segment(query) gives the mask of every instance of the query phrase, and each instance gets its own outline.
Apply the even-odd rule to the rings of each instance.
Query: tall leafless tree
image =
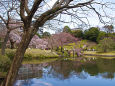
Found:
[[[7,31],[3,42],[2,43],[1,54],[4,55],[5,54],[5,50],[7,42],[8,41],[10,32],[15,29],[21,27],[21,24],[17,23],[19,24],[15,24],[18,22],[13,20],[14,18],[12,17],[14,17],[16,13],[16,9],[17,5],[16,7],[17,1],[18,0],[4,0],[6,1],[2,0],[0,2],[0,9],[2,10],[0,10],[2,14],[0,14],[0,16],[1,24],[2,24],[6,27]],[[14,11],[15,9],[15,13]]]
[[[55,17],[59,17],[60,14],[64,14],[69,15],[73,18],[74,17],[84,22],[81,18],[83,18],[79,16],[75,13],[84,12],[88,10],[93,10],[98,16],[101,21],[102,21],[101,15],[99,13],[93,5],[97,4],[100,5],[105,5],[100,3],[93,1],[95,0],[91,0],[84,2],[85,1],[69,0],[19,0],[20,4],[20,15],[22,22],[23,20],[24,26],[24,31],[23,36],[15,55],[13,60],[9,71],[5,80],[4,81],[1,85],[2,86],[13,86],[13,84],[15,81],[18,71],[18,70],[21,65],[24,55],[25,52],[28,47],[29,44],[32,38],[36,33],[39,29],[39,28],[44,26],[44,25],[47,21],[57,18]],[[60,19],[56,19],[56,20],[61,22],[61,20]],[[87,12],[86,16],[88,14]],[[34,23],[31,22],[34,21]]]

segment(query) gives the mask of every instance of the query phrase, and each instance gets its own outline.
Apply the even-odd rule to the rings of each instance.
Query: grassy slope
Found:
[[[39,57],[41,56],[44,57],[42,56],[47,57],[57,57],[59,56],[55,53],[57,52],[51,52],[51,50],[46,50],[34,49],[27,49],[26,52],[26,54],[31,54],[33,58],[34,57]]]
[[[94,55],[92,54],[97,55],[115,55],[115,51],[103,53],[99,53],[95,51],[85,51],[84,54],[90,54]],[[94,57],[99,58],[111,59],[115,58],[115,57],[108,57],[100,56],[102,57],[98,56],[86,56],[84,57],[90,58]]]
[[[55,53],[57,52],[51,52],[50,50],[46,50],[36,49],[27,49],[25,55],[25,57],[29,56],[27,57],[31,56],[33,58],[39,57],[40,58],[48,58],[57,57],[59,56]],[[6,49],[6,53],[11,53],[11,54],[17,50],[15,49]]]

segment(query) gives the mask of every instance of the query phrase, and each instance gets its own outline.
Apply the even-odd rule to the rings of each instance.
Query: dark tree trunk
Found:
[[[61,52],[63,52],[63,47],[61,45]]]
[[[5,55],[6,44],[7,44],[9,37],[10,31],[7,31],[6,35],[5,36],[3,43],[2,41],[1,53],[3,55]]]
[[[31,40],[34,35],[33,33],[35,33],[31,31],[33,30],[28,30],[30,31],[26,31],[23,35],[21,43],[20,43],[15,55],[12,63],[10,67],[10,69],[5,80],[4,81],[1,85],[2,86],[13,86],[14,82],[15,82],[18,71],[19,67],[20,68],[24,55],[25,52]]]
[[[56,51],[59,51],[59,47],[58,48],[57,46]]]
[[[73,59],[75,56],[75,51],[73,49]]]
[[[16,48],[14,46],[15,42],[11,42],[11,49],[12,49]]]
[[[11,39],[10,38],[11,49],[12,49],[16,48],[14,46],[15,42]]]

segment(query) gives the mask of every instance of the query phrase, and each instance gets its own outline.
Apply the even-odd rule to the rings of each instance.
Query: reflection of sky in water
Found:
[[[46,76],[40,79],[35,78],[27,80],[28,81],[20,80],[17,81],[15,86],[115,86],[115,79],[110,80],[112,79],[106,79],[99,76],[91,76],[88,74],[84,72],[81,72],[85,74],[86,74],[86,78],[83,78],[85,77],[81,75],[81,77],[79,76],[78,78],[78,75],[72,75],[70,78],[61,80],[61,79],[56,78],[46,77]]]
[[[105,61],[101,60],[102,61],[96,60],[98,61],[94,64],[91,64],[78,66],[76,62],[60,62],[62,61],[55,63],[55,62],[51,64],[44,66],[44,64],[37,65],[33,65],[29,66],[29,70],[30,68],[32,73],[32,68],[35,75],[36,71],[37,73],[35,76],[34,76],[26,80],[26,79],[26,77],[21,79],[25,79],[25,80],[17,80],[15,85],[13,86],[115,86],[115,71],[114,64],[115,66],[115,61],[111,61],[111,59],[109,62],[104,60]],[[33,75],[30,73],[30,75],[26,74],[26,75],[31,76]],[[79,70],[79,67],[81,71],[77,71]],[[39,77],[38,75],[38,72],[39,73]],[[40,71],[41,71],[43,72],[39,72]],[[106,61],[106,65],[105,63]],[[30,72],[30,70],[28,71]],[[26,69],[26,66],[25,67]]]
[[[35,78],[27,81],[22,80],[18,80],[15,86],[54,86],[52,84],[45,82],[41,81],[38,79]]]

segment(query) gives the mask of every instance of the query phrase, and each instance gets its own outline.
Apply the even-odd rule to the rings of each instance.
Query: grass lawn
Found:
[[[27,61],[23,61],[22,64],[38,64],[43,63],[52,62],[58,59],[59,58],[52,58],[48,59],[36,60]]]
[[[39,57],[43,58],[47,57],[45,58],[50,57],[48,58],[52,57],[50,58],[54,57],[58,57],[59,56],[55,53],[57,52],[51,52],[51,50],[46,50],[34,49],[27,49],[25,55],[28,54],[28,55],[32,55],[33,59],[35,57]]]
[[[57,52],[51,52],[51,50],[47,50],[35,49],[27,49],[25,55],[24,56],[24,60],[28,59],[26,60],[33,59],[40,59],[49,58],[53,58],[60,57],[55,53]],[[6,56],[10,57],[11,58],[14,56],[16,49],[6,49]]]
[[[97,56],[83,56],[86,58],[99,58],[110,59],[115,59],[115,57],[109,57]]]
[[[95,51],[84,51],[84,54],[91,54],[91,55],[104,55],[104,56],[90,56],[90,55],[89,56],[84,56],[88,58],[93,58],[93,57],[96,57],[96,58],[105,58],[105,59],[112,59],[115,58],[115,57],[112,56],[106,56],[106,55],[115,55],[115,51],[112,51],[112,52],[100,53]],[[106,56],[106,57],[105,56]]]
[[[84,51],[84,54],[91,54],[104,55],[115,55],[115,51],[103,53],[101,53],[94,51]]]

